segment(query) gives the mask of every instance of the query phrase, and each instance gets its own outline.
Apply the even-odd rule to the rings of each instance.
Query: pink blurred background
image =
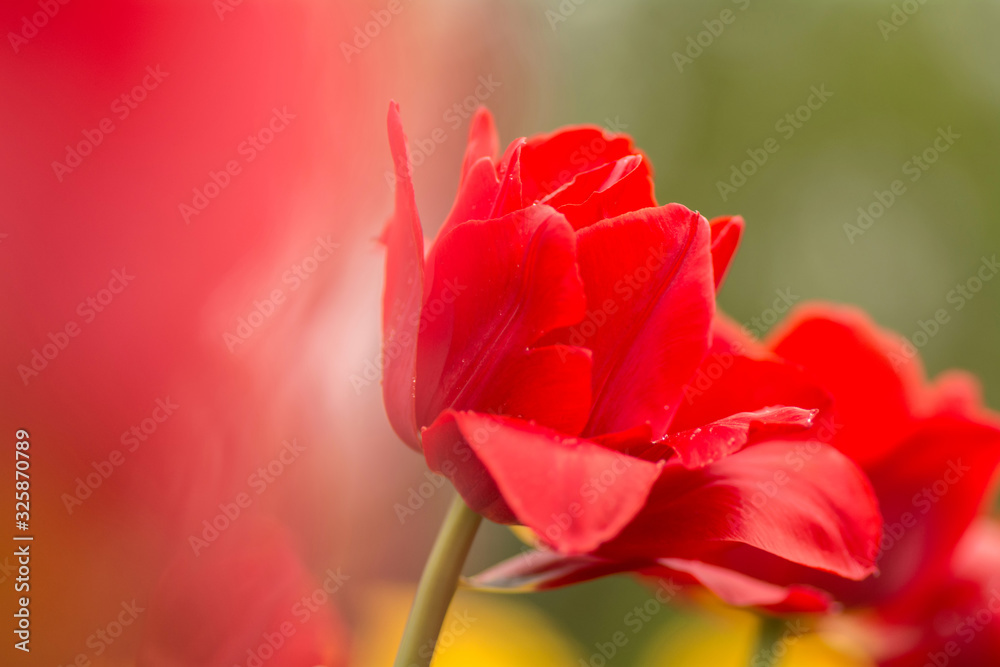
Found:
[[[339,47],[372,17],[365,3],[247,2],[237,4],[117,2],[50,4],[53,15],[36,19],[39,2],[5,3],[0,24],[26,39],[8,39],[0,63],[4,91],[0,247],[3,381],[0,429],[13,457],[15,429],[29,430],[32,456],[32,664],[70,664],[79,654],[109,664],[221,664],[238,659],[255,639],[279,626],[299,594],[321,588],[330,570],[349,581],[294,637],[310,655],[300,663],[286,651],[281,664],[343,664],[351,615],[351,590],[360,591],[367,576],[413,576],[421,557],[397,558],[402,551],[421,552],[434,515],[400,528],[390,509],[406,479],[420,475],[421,461],[393,442],[383,416],[378,380],[363,380],[367,361],[377,362],[381,253],[375,242],[392,196],[383,174],[390,166],[383,122],[390,97],[403,102],[415,137],[441,120],[437,103],[478,84],[475,53],[461,43],[459,24],[487,17],[421,15],[389,25],[350,58]],[[464,119],[419,171],[423,183],[448,184],[428,208],[447,207],[452,170],[464,143]],[[110,645],[87,639],[133,601],[146,610]],[[227,506],[241,511],[203,550],[193,542]],[[13,596],[4,590],[4,613],[13,613]],[[25,29],[24,16],[42,27]],[[86,155],[67,156],[67,145]],[[13,487],[6,473],[0,488]]]

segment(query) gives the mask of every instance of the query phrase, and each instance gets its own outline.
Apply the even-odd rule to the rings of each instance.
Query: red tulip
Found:
[[[470,507],[494,521],[527,525],[555,552],[607,569],[642,569],[672,558],[673,568],[720,590],[732,590],[740,574],[718,567],[738,544],[858,580],[873,572],[881,524],[873,495],[861,470],[833,448],[818,444],[807,451],[781,435],[810,427],[814,413],[779,401],[706,419],[682,418],[686,397],[710,346],[715,293],[738,242],[743,220],[728,217],[712,222],[678,204],[656,206],[648,161],[626,137],[583,126],[513,142],[498,162],[492,119],[481,110],[473,122],[456,203],[426,257],[397,106],[389,110],[390,139],[396,166],[396,210],[382,238],[388,249],[384,317],[385,404],[394,429],[410,446],[423,451],[430,468],[449,477]],[[803,591],[771,587],[764,597],[774,605]],[[792,383],[793,370],[769,359],[765,365]],[[761,582],[751,582],[758,595],[740,591],[745,599],[761,600]]]

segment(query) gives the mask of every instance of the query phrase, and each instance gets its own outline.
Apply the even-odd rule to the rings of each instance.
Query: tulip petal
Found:
[[[579,231],[578,257],[591,313],[600,314],[601,321],[587,322],[569,335],[569,342],[589,347],[593,352],[594,407],[585,434],[597,434],[622,431],[649,421],[654,439],[662,438],[680,402],[684,385],[708,350],[714,302],[708,223],[702,216],[674,203],[660,208],[645,209],[598,223]]]
[[[468,578],[463,582],[466,587],[476,590],[494,592],[523,593],[550,590],[628,571],[643,564],[628,564],[584,555],[576,556],[564,556],[555,552],[532,549],[510,558],[474,576]]]
[[[632,448],[626,453],[650,461],[677,455],[675,460],[688,469],[702,468],[741,450],[748,445],[769,438],[807,429],[812,426],[813,419],[818,411],[784,406],[775,406],[752,412],[739,413],[691,430],[671,434],[662,440],[639,449]]]
[[[630,155],[592,170],[578,174],[574,179],[546,197],[541,201],[552,206],[564,214],[574,229],[579,229],[599,221],[637,210],[656,206],[651,175],[647,160],[640,155]]]
[[[788,405],[808,409],[826,409],[830,403],[829,395],[799,367],[778,357],[742,330],[740,326],[721,313],[717,313],[712,328],[713,341],[709,352],[683,389],[683,401],[671,425],[671,431],[687,431],[738,413],[751,412],[775,405]],[[829,425],[825,418],[820,418],[818,432]],[[816,436],[822,441],[828,438]]]
[[[417,407],[418,425],[427,426],[446,408],[499,412],[506,400],[493,385],[501,376],[508,361],[518,358],[547,332],[580,321],[585,311],[585,298],[576,261],[576,238],[566,219],[549,207],[538,205],[497,219],[467,222],[456,227],[436,244],[433,267],[428,268],[432,277],[421,319],[421,340],[418,358]],[[571,367],[550,361],[543,370],[559,373]],[[556,381],[539,373],[532,380],[540,386],[550,386]],[[556,402],[562,399],[555,395],[548,400]]]
[[[506,524],[516,524],[518,519],[506,502],[490,472],[473,450],[457,419],[460,413],[446,411],[421,433],[425,458],[430,469],[449,478],[458,493],[472,510],[497,523]],[[484,429],[471,428],[469,439],[485,441],[491,432]],[[494,428],[492,421],[485,421],[490,428]],[[493,417],[493,421],[506,418]],[[491,417],[483,415],[485,420]]]
[[[469,412],[448,412],[430,429],[423,434],[429,466],[450,478],[459,492],[474,509],[484,508],[486,517],[495,520],[493,513],[505,518],[493,494],[498,494],[517,521],[530,528],[547,544],[563,554],[585,554],[617,535],[641,510],[662,466],[627,457],[590,442],[566,436],[534,424],[513,419]],[[474,456],[482,467],[465,465],[446,466],[441,463],[466,452]],[[467,450],[455,446],[454,433],[445,432],[450,422],[456,427]],[[491,488],[484,475],[496,485]]]
[[[512,143],[508,148],[501,162],[499,170],[501,181],[500,190],[495,201],[490,218],[497,218],[522,209],[533,202],[523,196],[521,169],[522,153],[525,140],[519,139]]]
[[[388,115],[388,130],[396,176],[395,209],[382,236],[386,249],[386,278],[383,305],[383,397],[390,423],[397,434],[407,445],[419,451],[418,431],[415,414],[415,382],[418,332],[423,295],[424,251],[422,230],[416,206],[405,134],[402,127],[398,104],[391,103]]]
[[[563,129],[551,134],[534,136],[527,140],[522,157],[522,164],[524,196],[526,201],[538,201],[570,181],[578,174],[620,159],[634,152],[631,139],[626,135],[615,135],[595,126],[575,126]]]
[[[769,346],[780,356],[805,368],[811,380],[823,387],[833,396],[831,418],[837,427],[836,442],[839,449],[864,467],[885,457],[897,444],[901,435],[912,428],[913,416],[910,406],[918,402],[922,392],[923,372],[915,349],[903,338],[878,328],[861,310],[844,306],[811,305],[798,309],[768,340]]]
[[[881,534],[881,518],[871,485],[861,470],[833,448],[819,443],[771,441],[753,446],[698,470],[688,470],[678,464],[665,467],[644,511],[613,540],[602,547],[595,555],[624,560],[640,557],[687,558],[724,566],[727,549],[742,543],[784,559],[852,579],[861,579],[873,573]]]
[[[457,196],[452,208],[437,234],[437,239],[443,238],[453,227],[470,220],[482,220],[491,217],[495,204],[500,193],[500,181],[495,163],[498,146],[498,140],[492,116],[485,107],[479,107],[470,126],[470,133],[462,168],[462,173]],[[428,265],[433,265],[433,256],[436,246],[432,246],[428,260]]]
[[[471,589],[491,592],[522,593],[552,590],[612,575],[635,571],[647,579],[659,579],[665,598],[672,598],[680,587],[696,585],[706,588],[729,605],[762,608],[777,612],[822,612],[830,609],[832,601],[828,594],[806,585],[783,586],[760,580],[730,569],[696,561],[680,559],[661,559],[653,563],[615,561],[586,555],[564,556],[550,551],[528,550],[465,580],[464,585]]]
[[[476,111],[470,124],[468,140],[462,166],[462,184],[475,164],[484,158],[488,158],[492,162],[496,160],[499,147],[499,139],[492,115],[485,106],[480,106]]]
[[[610,449],[624,453],[649,447],[653,439],[649,424],[642,424],[627,430],[614,433],[591,436],[589,440]]]
[[[945,413],[963,415],[973,417],[984,414],[983,405],[982,388],[980,382],[976,377],[967,372],[956,370],[950,370],[939,374],[927,388],[922,399],[921,405],[917,406],[916,411],[923,416],[933,416]]]
[[[483,157],[472,165],[463,178],[455,201],[452,208],[437,234],[437,239],[442,239],[457,225],[472,220],[482,220],[491,217],[494,205],[500,193],[500,184],[495,167],[489,158]],[[436,242],[431,248],[427,261],[428,266],[433,266],[437,246]]]
[[[591,403],[590,375],[591,371],[591,352],[583,348],[557,345],[532,349],[511,355],[498,377],[490,383],[480,403],[493,409],[496,414],[502,414],[524,420],[532,420],[566,434],[577,434],[582,430],[588,417]]]
[[[733,256],[739,244],[745,225],[743,218],[739,216],[726,216],[715,218],[710,221],[712,243],[711,247],[714,278],[716,290],[721,287]]]
[[[812,613],[829,611],[832,606],[832,599],[827,593],[806,585],[783,586],[767,582],[730,569],[693,560],[675,559],[663,559],[657,562],[661,567],[651,570],[644,570],[642,574],[662,579],[669,579],[679,583],[685,582],[681,575],[688,575],[693,582],[704,587],[728,604],[741,607],[756,607],[779,613]]]

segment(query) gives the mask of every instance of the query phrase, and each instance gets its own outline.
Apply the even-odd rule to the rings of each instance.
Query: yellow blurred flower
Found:
[[[693,611],[673,621],[656,637],[650,641],[639,662],[639,667],[752,667],[761,620],[756,614],[712,604],[711,611]],[[779,659],[776,664],[780,667],[873,667],[873,663],[856,652],[841,646],[833,647],[835,639],[804,631],[807,627],[804,620],[790,617],[784,622],[787,627],[784,640],[779,639],[769,648]],[[764,655],[756,656],[758,664],[766,664]]]

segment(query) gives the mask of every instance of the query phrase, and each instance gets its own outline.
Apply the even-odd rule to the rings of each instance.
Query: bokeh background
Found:
[[[276,630],[291,628],[267,664],[385,665],[391,660],[416,579],[451,492],[431,487],[421,460],[395,440],[383,413],[377,370],[382,254],[374,241],[392,205],[384,117],[390,98],[399,101],[414,155],[417,202],[428,236],[439,226],[454,196],[470,109],[482,102],[495,113],[503,142],[566,124],[591,123],[630,133],[655,165],[658,200],[680,202],[707,215],[742,213],[749,226],[719,303],[741,322],[772,324],[776,300],[828,299],[858,304],[917,344],[931,374],[956,366],[978,373],[991,406],[1000,407],[1000,279],[965,297],[959,291],[999,249],[1000,3],[980,1],[602,0],[415,0],[352,2],[221,0],[195,2],[8,0],[0,11],[6,44],[0,45],[0,443],[0,497],[12,498],[14,430],[30,430],[32,447],[32,653],[27,657],[2,644],[3,664],[248,665]],[[625,628],[630,638],[608,665],[742,664],[752,642],[753,620],[732,611],[708,614],[687,605],[659,609],[633,634],[627,614],[650,599],[650,589],[622,576],[570,589],[519,598],[461,594],[454,607],[460,617],[438,665],[601,665],[598,645]],[[503,527],[484,526],[470,558],[470,572],[517,552],[519,542]],[[801,664],[862,664],[847,654],[803,641]],[[0,551],[4,626],[14,609],[12,548]],[[83,140],[96,144],[70,171],[52,166]],[[215,537],[206,525],[235,506],[241,511]],[[912,161],[932,148],[939,131],[951,137],[945,152],[928,152],[923,169]],[[743,166],[772,138],[780,148],[759,165]],[[119,293],[103,292],[117,271],[134,276]],[[941,308],[949,319],[932,333],[920,327]],[[178,406],[158,422],[157,401]],[[906,189],[885,205],[896,178]],[[59,336],[71,322],[80,327],[72,339]],[[234,160],[239,174],[218,176]],[[860,226],[859,206],[873,216]]]

